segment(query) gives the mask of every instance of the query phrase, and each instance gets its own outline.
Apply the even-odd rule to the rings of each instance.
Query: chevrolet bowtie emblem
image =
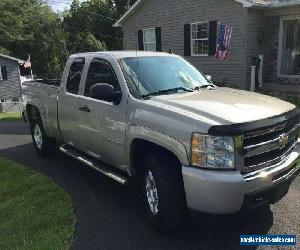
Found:
[[[289,141],[289,136],[287,134],[283,134],[279,136],[278,145],[280,149],[281,149],[285,148]]]

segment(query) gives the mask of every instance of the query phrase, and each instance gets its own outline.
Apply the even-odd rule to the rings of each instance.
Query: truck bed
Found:
[[[23,83],[22,90],[22,94],[24,105],[27,103],[34,103],[35,106],[38,107],[40,113],[45,123],[45,128],[47,131],[47,135],[55,137],[59,136],[58,124],[57,117],[57,98],[59,89],[60,81],[58,80],[36,80],[34,81],[28,81]]]
[[[32,83],[30,82],[38,83],[51,86],[55,86],[59,87],[60,85],[60,79],[36,79],[38,80],[24,81],[24,83]]]

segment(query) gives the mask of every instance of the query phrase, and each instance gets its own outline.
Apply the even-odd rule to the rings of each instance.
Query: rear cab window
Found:
[[[66,91],[69,93],[73,94],[78,95],[79,91],[79,88],[82,77],[82,75],[85,63],[85,59],[83,58],[76,58],[72,63],[70,67],[69,73],[66,86]]]

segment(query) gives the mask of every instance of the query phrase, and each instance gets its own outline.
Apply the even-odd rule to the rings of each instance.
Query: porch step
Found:
[[[291,94],[297,93],[298,95],[300,92],[300,85],[298,84],[288,84],[270,83],[264,83],[262,88],[257,90],[272,92],[275,92]]]
[[[59,150],[69,156],[81,162],[97,171],[105,176],[106,176],[123,185],[127,185],[129,182],[129,177],[124,174],[120,173],[117,173],[117,171],[113,171],[111,167],[103,163],[98,160],[94,159],[93,158],[78,150],[66,144],[60,146]]]

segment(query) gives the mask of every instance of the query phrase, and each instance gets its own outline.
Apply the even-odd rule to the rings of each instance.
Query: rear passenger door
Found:
[[[83,74],[85,63],[85,58],[77,58],[72,61],[68,72],[64,79],[61,80],[65,82],[65,84],[62,84],[59,95],[58,116],[59,124],[61,133],[63,138],[66,143],[79,149],[82,149],[82,143],[81,136],[77,133],[79,133],[79,127],[80,117],[81,113],[78,108],[78,101],[80,85],[83,79]]]

